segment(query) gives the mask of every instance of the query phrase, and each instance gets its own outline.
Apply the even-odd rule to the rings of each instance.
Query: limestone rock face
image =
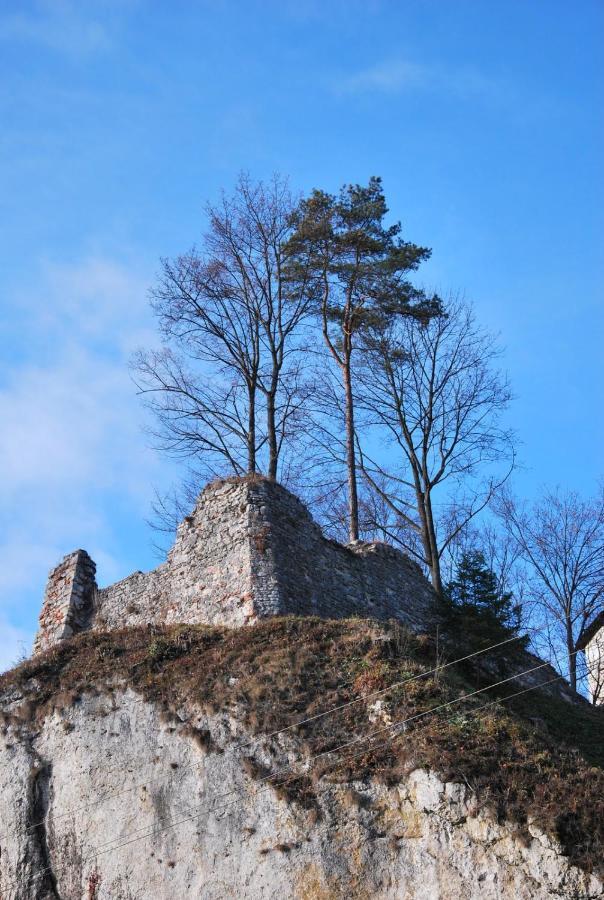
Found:
[[[399,898],[423,900],[528,900],[532,898],[596,898],[604,895],[601,881],[569,865],[557,846],[533,822],[523,837],[475,810],[473,796],[465,784],[445,783],[434,773],[416,769],[396,788],[370,783],[336,784],[318,782],[316,802],[308,807],[284,797],[258,775],[258,770],[307,769],[293,737],[251,738],[233,713],[206,714],[183,708],[182,718],[170,716],[129,689],[84,696],[33,726],[17,689],[3,703],[6,725],[0,740],[0,897],[5,900],[170,900],[177,898],[293,898],[321,900],[332,898]]]

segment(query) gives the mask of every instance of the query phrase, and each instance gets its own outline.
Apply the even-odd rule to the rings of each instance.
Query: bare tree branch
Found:
[[[562,646],[568,659],[571,685],[576,689],[578,684],[576,651],[583,648],[584,636],[604,611],[604,491],[592,499],[584,500],[576,492],[556,490],[546,492],[531,505],[518,502],[509,491],[502,494],[495,508],[515,544],[517,552],[526,563],[534,608],[547,627],[548,644],[555,655]]]
[[[501,417],[512,397],[507,379],[493,365],[499,354],[494,337],[477,327],[472,310],[461,302],[451,301],[443,314],[422,322],[407,319],[371,329],[364,337],[364,366],[360,369],[357,406],[364,412],[366,425],[384,435],[396,453],[397,463],[378,463],[361,450],[360,466],[368,483],[402,520],[409,519],[420,534],[424,558],[437,593],[442,591],[440,561],[444,552],[492,500],[515,466],[513,433],[501,426]],[[410,510],[410,493],[413,498],[413,514]]]

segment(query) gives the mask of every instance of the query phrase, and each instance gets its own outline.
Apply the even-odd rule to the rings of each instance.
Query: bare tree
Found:
[[[233,195],[206,209],[209,226],[200,250],[196,248],[172,261],[164,259],[159,283],[151,295],[165,343],[161,352],[140,352],[134,362],[136,383],[155,415],[160,448],[172,454],[197,458],[196,466],[211,474],[230,472],[241,474],[265,470],[270,478],[276,478],[282,449],[294,432],[304,395],[299,361],[300,331],[310,300],[303,268],[298,267],[295,282],[287,277],[287,245],[295,203],[284,180],[276,176],[269,184],[255,183],[242,174]]]
[[[530,578],[530,591],[533,610],[554,654],[558,646],[563,646],[567,659],[571,686],[576,690],[578,682],[577,651],[584,648],[586,635],[601,618],[604,626],[604,490],[594,499],[585,500],[574,491],[547,491],[531,505],[520,503],[507,491],[499,499],[496,508],[527,566]]]
[[[295,202],[285,181],[276,175],[268,186],[262,183],[252,183],[247,176],[241,176],[238,186],[239,201],[234,211],[239,217],[239,231],[234,242],[238,245],[242,271],[249,277],[249,294],[260,321],[261,361],[258,385],[265,398],[268,453],[267,475],[276,480],[280,454],[284,443],[291,434],[307,393],[303,386],[304,379],[300,363],[300,327],[308,315],[311,302],[310,283],[310,267],[296,266],[296,278],[291,277],[291,249],[288,243],[291,235]]]
[[[402,536],[413,534],[419,536],[422,554],[436,592],[442,593],[441,557],[452,542],[487,505],[514,466],[513,434],[500,423],[512,395],[506,378],[493,366],[499,354],[494,337],[477,326],[471,307],[459,302],[450,302],[444,314],[422,322],[406,319],[372,331],[365,339],[364,364],[359,375],[359,404],[368,422],[378,427],[380,438],[395,450],[394,464],[377,461],[368,441],[358,443],[363,475],[392,514]],[[408,548],[417,554],[417,541]]]
[[[241,474],[256,472],[258,455],[265,439],[258,432],[256,420],[258,365],[253,356],[249,371],[244,372],[239,368],[223,366],[216,372],[203,364],[208,357],[190,347],[186,352],[165,347],[158,351],[139,351],[133,361],[135,383],[154,415],[155,425],[148,428],[159,450],[176,457],[197,459],[204,477],[213,477],[227,473]]]

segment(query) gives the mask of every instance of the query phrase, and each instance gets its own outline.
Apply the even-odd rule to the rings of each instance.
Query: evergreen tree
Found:
[[[454,636],[464,636],[474,645],[485,647],[503,640],[519,631],[521,623],[521,604],[514,602],[513,593],[503,591],[499,588],[497,576],[488,566],[483,553],[479,549],[464,552],[457,566],[456,577],[446,586],[443,602],[445,621]]]
[[[367,186],[345,185],[337,196],[316,189],[301,203],[294,220],[294,233],[290,243],[289,277],[292,281],[301,280],[313,286],[314,308],[319,318],[325,343],[341,372],[345,411],[346,459],[348,478],[349,536],[351,541],[358,540],[359,532],[353,389],[353,353],[361,334],[369,329],[384,327],[387,321],[399,316],[412,316],[425,321],[441,312],[440,300],[409,283],[409,275],[430,257],[430,250],[402,239],[400,222],[387,227],[384,221],[388,211],[380,177],[372,177]]]

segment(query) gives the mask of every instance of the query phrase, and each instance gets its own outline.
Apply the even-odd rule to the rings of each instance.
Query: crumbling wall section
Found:
[[[95,572],[92,560],[81,550],[67,558],[51,575],[43,612],[44,638],[36,643],[38,650],[83,628],[112,629],[148,623],[218,624],[239,627],[270,616],[292,614],[340,618],[357,615],[381,619],[398,618],[416,631],[427,630],[433,618],[434,593],[417,565],[396,549],[377,543],[344,546],[326,539],[302,502],[282,486],[261,478],[219,482],[208,486],[201,494],[194,510],[179,526],[174,544],[165,562],[149,573],[136,572],[119,582],[97,591],[94,613],[77,619],[82,589],[75,569]],[[68,629],[65,603],[72,611]],[[59,623],[53,631],[50,623]]]
[[[44,650],[61,640],[90,627],[94,614],[97,589],[95,575],[97,567],[86,551],[79,549],[69,554],[53,569],[49,575],[39,622],[39,627],[34,644],[34,653]]]
[[[149,573],[138,572],[119,582],[99,591],[97,627],[115,628],[152,622],[175,623],[244,625],[255,618],[251,587],[247,493],[244,485],[237,483],[224,483],[203,491],[194,510],[179,526],[174,545],[164,563]]]
[[[585,648],[585,656],[588,669],[588,679],[591,699],[593,703],[600,706],[604,706],[604,627],[599,629]]]
[[[169,587],[169,574],[167,565],[164,563],[156,569],[146,573],[138,571],[110,586],[99,589],[97,597],[97,610],[94,622],[94,628],[108,630],[148,623],[157,620],[161,617]]]
[[[434,593],[419,567],[403,553],[384,543],[358,543],[346,546],[327,539],[300,500],[282,487],[263,480],[250,486],[249,497],[253,565],[252,572],[256,608],[259,616],[278,614],[317,615],[327,618],[344,618],[355,614],[379,619],[398,618],[415,631],[426,630],[432,622],[434,611]]]

